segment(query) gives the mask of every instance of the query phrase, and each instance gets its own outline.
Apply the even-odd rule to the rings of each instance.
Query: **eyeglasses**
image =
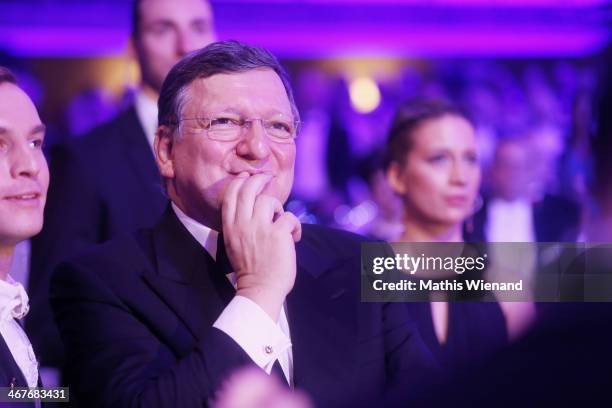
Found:
[[[279,143],[290,143],[296,138],[299,122],[295,120],[285,117],[270,119],[253,118],[249,119],[227,115],[218,115],[220,116],[207,117],[183,118],[179,119],[179,131],[181,134],[185,130],[195,134],[206,134],[209,139],[220,141],[234,141],[239,139],[243,134],[246,128],[252,126],[253,122],[259,121],[263,127],[268,137],[272,140]],[[184,123],[190,123],[186,127]]]

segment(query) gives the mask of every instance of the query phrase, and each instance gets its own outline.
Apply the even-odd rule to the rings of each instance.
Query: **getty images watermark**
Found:
[[[612,244],[524,243],[481,243],[477,244],[455,243],[362,243],[361,268],[362,301],[425,301],[434,299],[457,301],[612,301]]]

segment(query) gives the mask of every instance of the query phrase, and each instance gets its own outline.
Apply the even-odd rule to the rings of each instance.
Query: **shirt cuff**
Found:
[[[257,365],[269,374],[275,361],[284,352],[291,346],[290,340],[283,332],[277,323],[272,320],[259,305],[245,297],[236,295],[228,304],[212,326],[224,332],[234,340],[249,356]]]

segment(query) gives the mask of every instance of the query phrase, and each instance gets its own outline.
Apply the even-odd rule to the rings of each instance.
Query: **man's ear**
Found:
[[[155,137],[154,144],[154,148],[157,164],[161,175],[165,178],[174,178],[173,147],[174,140],[172,129],[165,125],[163,125],[158,127]]]
[[[400,195],[404,195],[406,191],[406,187],[401,177],[401,171],[399,163],[393,161],[389,166],[386,172],[386,177],[390,185],[394,192]]]

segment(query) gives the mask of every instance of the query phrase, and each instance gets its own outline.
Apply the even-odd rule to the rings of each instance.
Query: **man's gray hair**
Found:
[[[295,120],[299,121],[299,114],[295,103],[291,86],[286,72],[274,55],[262,48],[251,46],[233,40],[212,43],[202,49],[194,51],[179,61],[170,71],[163,83],[158,103],[158,124],[175,128],[178,124],[185,101],[187,87],[195,80],[210,77],[217,74],[240,73],[256,69],[268,68],[276,72],[282,82],[291,105],[292,113]]]

